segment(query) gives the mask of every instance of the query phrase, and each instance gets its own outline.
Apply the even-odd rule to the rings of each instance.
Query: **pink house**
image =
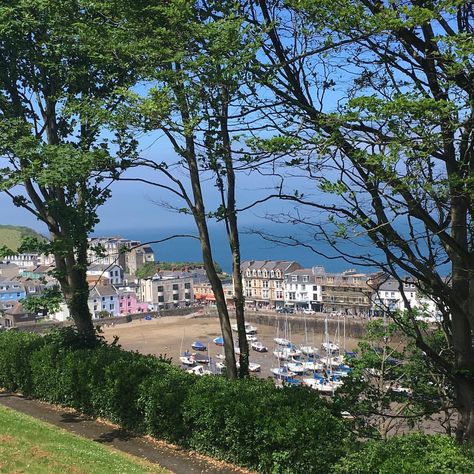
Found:
[[[137,299],[136,293],[132,291],[119,291],[119,313],[122,315],[139,313],[148,311],[148,304],[146,303],[138,302]]]

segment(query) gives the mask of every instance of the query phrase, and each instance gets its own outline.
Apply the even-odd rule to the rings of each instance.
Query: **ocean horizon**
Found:
[[[277,225],[269,226],[256,225],[252,226],[243,226],[240,230],[241,261],[250,260],[285,260],[296,261],[304,267],[323,266],[328,272],[340,272],[352,268],[365,272],[374,272],[376,268],[347,262],[337,257],[337,253],[328,242],[321,240],[315,240],[306,232],[290,225]],[[191,227],[168,227],[123,229],[117,228],[107,228],[99,226],[93,236],[118,236],[144,242],[150,242],[155,254],[155,261],[172,262],[203,262],[199,239],[181,237],[170,238],[179,235],[192,235],[197,236],[197,231]],[[232,261],[225,227],[214,224],[209,226],[213,258],[222,268],[225,272],[230,273],[232,268]],[[337,246],[348,255],[358,255],[362,253],[374,253],[369,244],[362,242],[358,243],[342,241]],[[305,242],[301,245],[284,245],[276,242],[278,236],[291,236],[294,240]],[[261,234],[271,235],[273,241],[263,238]],[[171,238],[159,244],[155,241]],[[310,244],[314,250],[309,248]]]

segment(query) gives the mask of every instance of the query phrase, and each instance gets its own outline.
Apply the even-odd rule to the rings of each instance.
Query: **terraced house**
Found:
[[[294,307],[296,309],[309,309],[320,312],[360,315],[368,315],[371,307],[370,295],[373,290],[367,285],[368,276],[353,270],[348,270],[341,273],[327,273],[323,267],[318,266],[306,269],[300,269],[286,274],[284,283],[285,291],[285,305]]]
[[[284,279],[286,274],[302,268],[298,262],[294,261],[264,260],[250,260],[242,263],[241,268],[245,296],[247,306],[258,308],[282,307],[284,304]]]

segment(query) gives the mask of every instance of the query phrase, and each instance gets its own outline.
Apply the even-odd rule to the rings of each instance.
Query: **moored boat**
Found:
[[[285,347],[286,347],[290,346],[291,342],[287,339],[283,338],[276,337],[278,338],[274,338],[274,342],[279,345]]]
[[[222,336],[220,336],[215,338],[214,337],[213,342],[218,346],[224,346],[224,341]]]
[[[200,351],[204,351],[208,348],[202,342],[198,341],[194,341],[191,346],[194,350]]]
[[[263,343],[258,341],[254,341],[251,345],[252,349],[258,352],[267,352],[268,350],[268,349]]]

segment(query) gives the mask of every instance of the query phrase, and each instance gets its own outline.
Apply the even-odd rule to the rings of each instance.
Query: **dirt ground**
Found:
[[[193,352],[191,344],[198,339],[208,347],[209,357],[214,358],[223,352],[221,347],[216,346],[212,341],[221,334],[218,318],[214,317],[206,317],[195,315],[166,317],[148,321],[144,320],[103,328],[104,335],[108,341],[112,341],[114,336],[119,336],[119,342],[124,349],[137,351],[144,354],[165,355],[172,358],[174,364],[180,365],[179,356],[186,350]],[[278,366],[278,362],[271,352],[275,349],[274,339],[277,335],[290,339],[295,344],[308,344],[319,348],[323,340],[323,334],[306,334],[299,332],[292,333],[290,326],[285,336],[283,327],[279,329],[272,326],[256,325],[258,331],[256,335],[259,341],[268,347],[269,352],[263,353],[252,351],[250,360],[263,366],[259,377],[271,377],[270,368]],[[352,350],[357,346],[358,340],[347,338],[345,346],[347,350]],[[342,348],[344,342],[342,333],[339,339]],[[330,339],[334,340],[336,335],[330,335]]]

